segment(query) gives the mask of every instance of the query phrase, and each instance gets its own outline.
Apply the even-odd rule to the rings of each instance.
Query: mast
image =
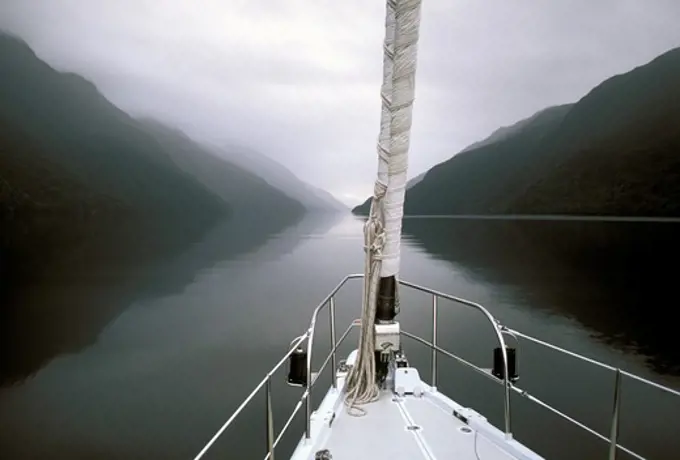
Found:
[[[386,351],[376,352],[376,323],[390,323],[398,312],[398,278],[400,263],[400,245],[405,192],[413,108],[421,0],[387,0],[386,10],[383,67],[383,79],[381,91],[382,106],[378,147],[378,172],[368,219],[364,227],[365,257],[362,320],[357,359],[348,376],[346,390],[348,408],[364,411],[357,406],[377,400],[379,393],[376,358],[384,360]]]

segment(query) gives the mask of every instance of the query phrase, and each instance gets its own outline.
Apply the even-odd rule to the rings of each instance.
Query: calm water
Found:
[[[237,229],[230,222],[219,225],[187,247],[161,252],[141,251],[146,245],[138,241],[107,242],[115,251],[84,250],[59,268],[48,281],[16,298],[13,305],[4,305],[1,318],[0,459],[183,459],[192,458],[268,369],[284,353],[290,341],[305,330],[312,308],[345,274],[363,269],[361,221],[349,216],[329,217],[310,216],[292,225],[269,228],[247,222]],[[504,324],[680,389],[680,348],[674,343],[676,324],[670,317],[677,306],[675,267],[680,254],[679,223],[484,221],[449,219],[406,219],[404,226],[406,244],[402,253],[402,278],[484,303]],[[526,344],[520,347],[521,387],[606,434],[612,403],[613,375]],[[626,379],[623,388],[621,442],[651,459],[680,459],[680,401]],[[515,436],[548,458],[564,459],[606,458],[606,445],[526,401],[513,398]],[[475,314],[443,302],[440,308],[440,344],[469,360],[490,367],[493,342],[488,326]],[[439,388],[499,423],[502,410],[500,387],[441,357]],[[236,459],[262,458],[264,435],[264,398],[259,398],[208,457]],[[403,291],[401,319],[405,329],[430,338],[429,297]],[[282,426],[300,391],[284,386],[282,374],[273,386],[276,426]],[[341,293],[337,302],[339,330],[359,314],[360,287],[357,282]],[[429,353],[416,343],[406,342],[408,356],[429,376]],[[281,455],[290,452],[304,422],[299,417],[280,449]],[[320,328],[317,358],[328,346],[325,327]],[[344,348],[345,354],[357,341],[353,334]]]

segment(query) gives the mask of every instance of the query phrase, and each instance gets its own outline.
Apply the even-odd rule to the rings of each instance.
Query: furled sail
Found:
[[[376,400],[379,394],[376,378],[375,345],[375,319],[380,295],[395,304],[394,309],[398,312],[398,296],[396,279],[399,273],[400,259],[400,244],[407,171],[414,96],[421,0],[388,0],[386,10],[383,68],[383,81],[381,90],[382,106],[378,147],[378,171],[369,216],[364,228],[365,256],[362,321],[357,360],[350,372],[347,382],[347,403],[350,409],[359,409],[359,413],[363,412],[358,406]]]

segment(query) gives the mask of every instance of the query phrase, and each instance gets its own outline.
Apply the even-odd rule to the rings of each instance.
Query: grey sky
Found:
[[[150,115],[174,124],[199,139],[232,141],[258,149],[284,164],[300,177],[353,204],[370,194],[377,164],[375,146],[379,126],[384,0],[1,0],[0,27],[23,37],[41,57],[57,68],[78,72],[95,82],[108,98],[130,113]],[[547,106],[575,101],[602,80],[640,65],[671,48],[680,46],[680,0],[463,0],[424,0],[409,177],[417,174],[498,128],[526,117]]]

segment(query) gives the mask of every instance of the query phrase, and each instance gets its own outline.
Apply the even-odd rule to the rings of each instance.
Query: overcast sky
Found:
[[[78,72],[93,81],[112,102],[134,115],[151,115],[175,125],[198,139],[235,142],[255,148],[284,164],[302,179],[327,190],[347,202],[356,203],[371,193],[377,163],[375,146],[379,125],[385,0],[0,0],[0,27],[24,38],[40,57],[57,68]],[[577,100],[605,78],[629,70],[680,44],[680,0],[424,0],[409,171],[411,178],[502,126],[511,124],[548,106]]]

